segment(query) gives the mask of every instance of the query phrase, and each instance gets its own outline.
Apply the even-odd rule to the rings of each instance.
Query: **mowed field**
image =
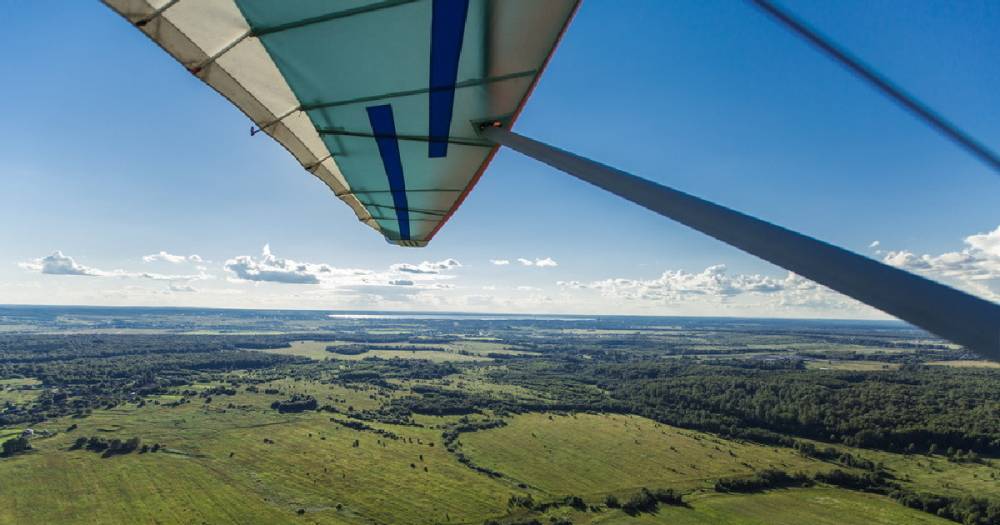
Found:
[[[772,491],[754,495],[708,494],[691,498],[688,508],[661,506],[657,513],[633,517],[618,511],[591,520],[575,519],[575,523],[638,525],[881,525],[912,524],[945,525],[953,522],[899,505],[886,497],[832,488],[816,487]]]
[[[949,361],[936,361],[928,362],[929,365],[944,366],[960,368],[979,368],[1000,369],[1000,363],[992,361],[980,360],[951,360]]]
[[[281,415],[268,407],[274,396],[241,393],[235,396],[220,396],[207,406],[199,400],[171,408],[155,404],[96,412],[89,418],[51,422],[37,428],[60,432],[55,437],[32,440],[36,451],[0,461],[0,490],[7,505],[0,507],[0,524],[115,523],[375,523],[481,522],[484,516],[503,514],[510,491],[506,484],[477,473],[456,461],[440,443],[440,429],[370,424],[393,432],[406,439],[393,441],[372,432],[349,429],[330,421],[332,414],[317,412]],[[99,454],[83,450],[67,450],[78,435],[110,438],[140,436],[145,444],[161,443],[168,451],[101,458]],[[332,395],[356,406],[374,402],[359,393],[325,385],[312,385],[311,392],[327,387]],[[64,432],[73,423],[80,425],[75,431]],[[230,403],[242,408],[223,408]]]
[[[362,354],[350,355],[337,354],[326,350],[327,346],[336,346],[346,344],[342,343],[319,341],[292,341],[290,347],[267,349],[260,350],[269,353],[305,357],[316,360],[325,360],[332,359],[350,361],[355,361],[367,358],[392,359],[418,359],[429,360],[433,362],[444,362],[448,361],[457,362],[488,361],[492,359],[485,357],[486,351],[482,351],[482,355],[474,355],[478,353],[466,350],[467,343],[463,342],[463,346],[457,347],[470,353],[459,353],[459,350],[450,348],[446,345],[436,345],[402,344],[398,346],[424,346],[430,349],[445,347],[448,351],[385,350],[387,349],[371,350]],[[397,346],[390,344],[384,344],[378,346]],[[505,353],[510,351],[497,350]],[[483,348],[481,344],[477,348]]]
[[[579,523],[655,524],[950,523],[928,514],[912,511],[884,497],[824,487],[783,490],[744,495],[716,494],[709,488],[717,477],[748,475],[767,467],[812,474],[835,466],[803,457],[791,450],[726,440],[709,434],[680,429],[632,415],[527,413],[510,417],[506,427],[461,434],[459,450],[476,464],[501,472],[503,477],[490,477],[464,466],[441,443],[442,427],[458,417],[419,416],[420,427],[364,422],[369,426],[391,432],[401,439],[345,427],[330,420],[349,421],[347,415],[322,412],[279,414],[269,403],[296,393],[312,395],[338,408],[372,409],[401,392],[381,393],[375,387],[350,388],[314,381],[283,379],[256,386],[281,390],[280,396],[240,390],[235,396],[217,396],[208,404],[200,396],[176,407],[165,406],[181,396],[163,396],[141,407],[131,404],[111,410],[97,410],[88,418],[55,420],[35,427],[56,435],[32,440],[35,451],[0,461],[0,492],[7,505],[0,506],[0,524],[167,523],[304,523],[335,524],[478,523],[508,514],[507,499],[513,494],[528,494],[542,503],[575,494],[601,510],[581,513],[562,506],[548,510],[543,518],[562,516]],[[601,504],[608,493],[624,499],[642,487],[679,489],[687,493],[688,508],[661,506],[657,513],[630,516]],[[160,443],[161,452],[105,457],[87,450],[68,450],[75,439],[82,436],[126,439],[137,435],[146,444]],[[215,385],[204,384],[185,388],[201,390]]]
[[[594,502],[602,501],[606,494],[628,495],[642,488],[708,489],[721,477],[749,475],[758,470],[773,468],[809,474],[832,469],[828,463],[800,456],[789,449],[730,441],[708,434],[668,426],[637,416],[593,414],[561,415],[534,413],[515,416],[506,427],[461,435],[462,451],[477,464],[503,473],[550,496],[578,495]]]

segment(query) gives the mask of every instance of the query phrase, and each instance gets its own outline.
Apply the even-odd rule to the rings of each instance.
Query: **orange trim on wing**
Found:
[[[556,40],[545,59],[542,65],[515,111],[509,122],[509,127],[512,127],[523,109],[548,65],[582,2],[578,0],[574,6],[557,36]],[[477,183],[494,157],[500,146],[496,145],[490,151],[488,155],[469,183],[456,200],[452,207],[426,238],[426,242],[431,241],[438,232],[457,210]]]

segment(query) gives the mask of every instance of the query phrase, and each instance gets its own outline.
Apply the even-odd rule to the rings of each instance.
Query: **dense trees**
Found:
[[[149,451],[148,447],[143,446],[140,438],[135,437],[125,440],[118,438],[105,439],[101,437],[93,436],[91,437],[80,437],[76,439],[70,450],[75,450],[84,449],[92,452],[99,453],[105,458],[117,455],[123,455],[138,451]],[[160,448],[159,444],[156,444],[154,452]]]
[[[203,375],[240,369],[249,370],[269,368],[279,365],[308,362],[305,358],[288,357],[261,352],[236,349],[233,340],[220,336],[102,335],[0,335],[0,378],[29,377],[41,380],[45,388],[30,406],[0,408],[0,425],[34,422],[61,416],[86,413],[90,409],[107,408],[148,395],[162,393],[169,388],[189,384]],[[229,394],[233,389],[222,387],[218,391],[208,395]]]
[[[5,440],[0,448],[0,457],[10,457],[31,449],[30,441],[24,436]]]
[[[801,486],[809,482],[809,478],[801,474],[791,475],[784,471],[776,469],[767,469],[748,477],[721,478],[715,484],[715,490],[719,492],[756,492],[769,489]]]
[[[318,407],[318,401],[312,396],[295,394],[290,399],[279,401],[274,401],[270,407],[281,413],[296,413],[311,410],[316,410]]]
[[[640,491],[627,499],[621,505],[621,509],[628,514],[633,515],[645,512],[655,512],[660,503],[671,505],[684,505],[681,494],[671,489],[662,489],[650,490],[643,487]]]
[[[993,370],[952,370],[939,368],[913,367],[875,373],[800,370],[794,367],[766,369],[678,360],[583,364],[559,362],[514,364],[493,374],[497,380],[520,384],[547,392],[566,403],[590,403],[596,409],[635,413],[671,424],[787,446],[795,444],[788,436],[799,436],[825,441],[835,441],[854,446],[904,452],[912,443],[914,451],[944,450],[950,447],[984,454],[1000,454],[1000,372]],[[594,386],[610,393],[606,399],[593,399]]]

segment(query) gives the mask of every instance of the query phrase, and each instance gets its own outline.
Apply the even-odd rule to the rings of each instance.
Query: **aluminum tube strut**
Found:
[[[636,176],[517,134],[501,127],[484,127],[480,132],[483,137],[526,155],[701,232],[963,346],[988,359],[1000,362],[1000,305],[993,303],[824,242]]]

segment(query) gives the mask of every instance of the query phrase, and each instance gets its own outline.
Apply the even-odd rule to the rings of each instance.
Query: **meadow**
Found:
[[[30,428],[29,448],[0,458],[0,524],[262,523],[369,524],[801,524],[991,523],[991,507],[1000,510],[999,370],[905,327],[637,318],[599,320],[358,319],[297,312],[97,312],[85,310],[38,317],[20,310],[0,339],[0,443],[12,442]],[[920,494],[944,503],[944,510],[924,508]],[[330,346],[361,350],[354,355],[329,352]]]

